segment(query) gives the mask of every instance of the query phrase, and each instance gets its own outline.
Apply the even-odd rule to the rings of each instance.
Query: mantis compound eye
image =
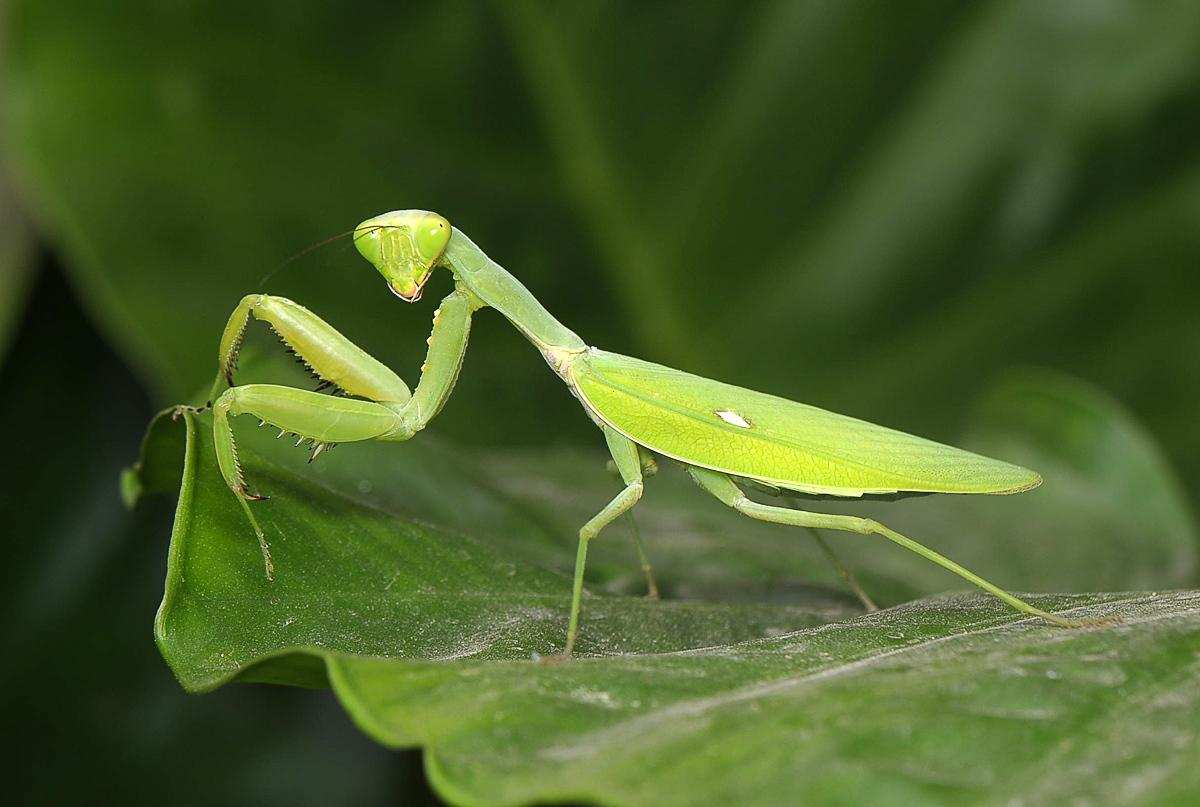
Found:
[[[442,256],[448,244],[451,234],[451,228],[448,221],[441,216],[430,212],[425,218],[415,226],[413,238],[417,253],[428,268],[432,268]]]

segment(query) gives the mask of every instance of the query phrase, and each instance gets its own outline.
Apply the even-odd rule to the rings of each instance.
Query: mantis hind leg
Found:
[[[312,444],[311,462],[326,446],[336,443],[375,439],[386,435],[399,425],[399,417],[394,410],[380,403],[330,396],[289,387],[264,384],[254,384],[229,388],[221,395],[214,406],[214,440],[219,468],[226,483],[238,499],[258,538],[268,579],[273,579],[273,566],[267,541],[247,502],[267,498],[248,489],[229,418],[244,414],[257,415],[261,425],[269,424],[280,430],[280,435],[290,432],[298,436],[300,442],[307,440]]]
[[[722,502],[746,516],[768,522],[819,529],[828,529],[879,535],[943,567],[991,594],[1018,611],[1037,617],[1056,625],[1072,628],[1108,623],[1113,620],[1074,621],[1035,607],[938,553],[872,519],[841,515],[822,514],[761,504],[753,501],[725,474],[696,467],[688,467],[689,473],[700,486]]]
[[[651,564],[645,550],[643,542],[633,512],[629,511],[627,516],[631,530],[631,535],[640,566],[646,581],[646,598],[653,600],[660,600],[661,596]]]
[[[317,391],[332,387],[369,400],[405,403],[411,396],[409,389],[393,371],[360,348],[322,319],[302,306],[286,298],[262,294],[250,294],[241,300],[229,318],[220,341],[218,372],[209,401],[214,401],[225,386],[234,386],[233,377],[245,332],[251,317],[267,323],[285,345],[319,381]]]
[[[642,466],[636,444],[608,427],[604,427],[605,437],[614,460],[625,484],[625,488],[580,529],[576,563],[574,573],[571,607],[564,655],[569,656],[572,652],[577,638],[581,608],[584,572],[589,541],[596,536],[610,523],[629,510],[640,500],[644,487]],[[638,539],[637,544],[642,558],[646,557]]]
[[[834,568],[836,572],[846,586],[859,600],[868,612],[878,611],[878,607],[863,588],[850,568],[844,565],[832,548],[816,528],[807,528],[821,551]],[[782,488],[753,480],[748,480],[749,485],[772,497],[783,498],[794,504],[797,500],[792,492]]]
[[[820,548],[850,591],[858,598],[868,612],[873,612],[880,609],[865,591],[852,571],[844,565],[817,529],[809,527],[809,531]]]

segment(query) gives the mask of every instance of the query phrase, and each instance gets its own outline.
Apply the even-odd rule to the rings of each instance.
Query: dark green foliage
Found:
[[[115,14],[103,4],[15,4],[9,15],[8,120],[14,167],[39,225],[54,240],[90,310],[167,404],[192,394],[208,378],[220,325],[237,300],[286,257],[379,211],[415,205],[443,212],[518,276],[590,343],[946,440],[958,434],[962,409],[998,370],[1020,361],[1051,365],[1099,383],[1144,414],[1188,479],[1200,479],[1200,428],[1185,391],[1200,385],[1193,268],[1200,253],[1200,172],[1196,152],[1199,18],[1186,0],[1139,8],[1108,4],[1071,8],[1030,0],[1019,3],[775,3],[739,8],[448,2],[396,10],[390,3],[260,3],[244,9],[142,2]],[[463,382],[438,431],[482,444],[585,440],[590,433],[524,343],[491,317],[480,317]],[[309,305],[412,381],[429,316],[399,305],[344,242],[291,265],[267,287]]]

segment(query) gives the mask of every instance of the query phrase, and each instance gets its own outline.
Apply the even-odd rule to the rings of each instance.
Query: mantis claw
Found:
[[[171,417],[172,421],[177,421],[180,416],[186,413],[195,414],[199,414],[211,408],[211,402],[206,402],[203,406],[198,407],[187,405],[179,405],[174,408],[171,413]]]
[[[259,492],[252,491],[247,488],[243,485],[232,486],[230,488],[239,499],[246,501],[263,501],[267,500],[271,497]]]

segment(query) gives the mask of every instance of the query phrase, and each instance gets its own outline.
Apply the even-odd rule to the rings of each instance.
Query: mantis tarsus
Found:
[[[414,392],[394,373],[307,309],[285,298],[256,294],[244,297],[231,315],[220,342],[218,374],[211,394],[217,460],[225,480],[242,505],[259,539],[268,577],[274,574],[268,545],[249,504],[263,497],[249,489],[239,464],[229,418],[246,413],[312,444],[312,459],[332,444],[367,440],[406,441],[424,428],[448,400],[461,369],[473,313],[482,308],[495,308],[535,346],[601,430],[625,487],[580,529],[564,655],[572,653],[578,632],[588,542],[641,499],[645,471],[653,465],[652,452],[681,462],[700,487],[738,513],[767,522],[882,536],[953,572],[1020,611],[1068,628],[1085,624],[1036,608],[934,551],[872,519],[767,505],[750,499],[735,480],[788,493],[843,497],[915,493],[1008,494],[1034,489],[1042,480],[1034,471],[845,416],[591,347],[553,317],[515,277],[501,267],[443,217],[426,211],[404,209],[365,220],[352,233],[359,252],[381,273],[394,295],[409,303],[416,302],[435,268],[446,267],[454,277],[454,288],[435,311],[427,358]],[[267,323],[335,395],[266,383],[234,386],[234,370],[243,336],[251,316]],[[843,569],[847,581],[869,603]]]

